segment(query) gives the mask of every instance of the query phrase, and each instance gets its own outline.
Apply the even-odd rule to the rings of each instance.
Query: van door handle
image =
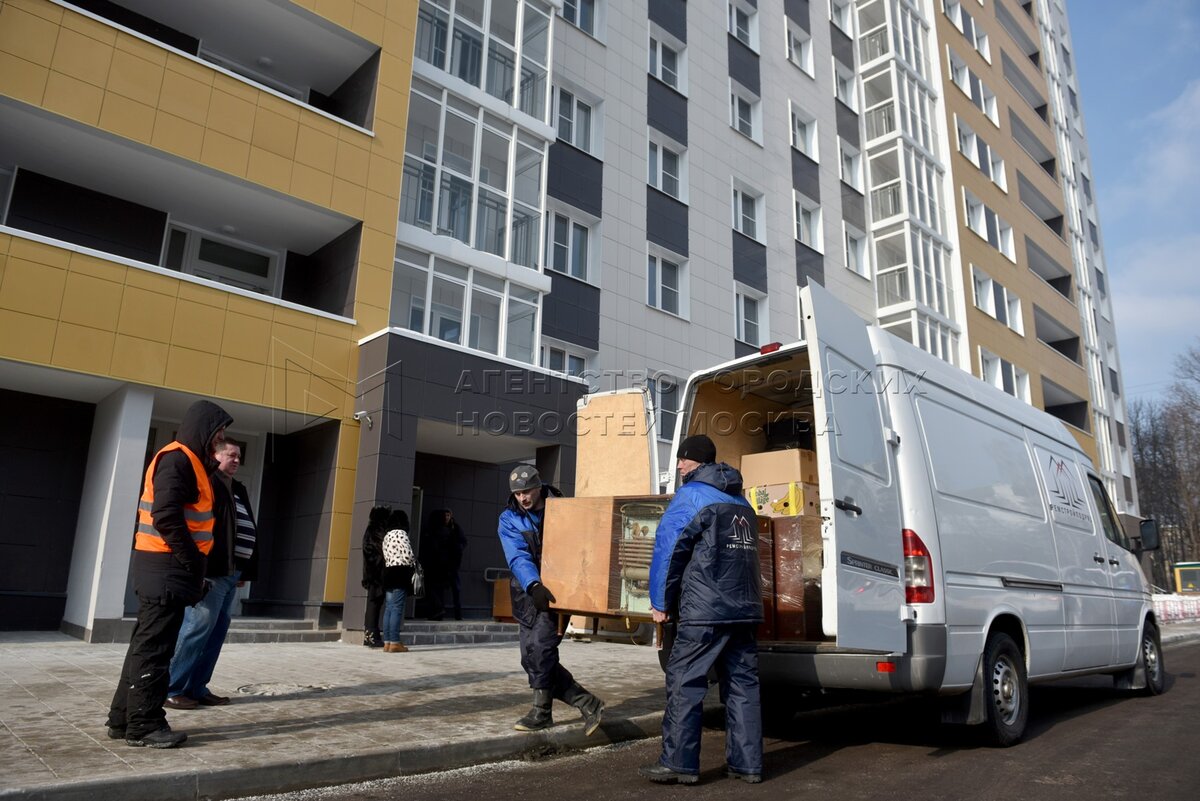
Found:
[[[1095,553],[1093,557],[1094,561],[1098,563],[1103,564],[1105,560],[1099,553]]]
[[[1120,565],[1120,564],[1119,560],[1113,559],[1111,558],[1107,561],[1110,565],[1115,567]]]
[[[848,497],[844,499],[835,499],[834,504],[836,508],[852,513],[858,516],[862,516],[862,510],[860,506],[854,504],[851,498]]]

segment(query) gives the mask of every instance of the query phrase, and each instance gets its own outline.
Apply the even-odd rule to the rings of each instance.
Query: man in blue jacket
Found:
[[[660,624],[675,619],[678,631],[666,665],[666,708],[664,716],[662,753],[658,762],[641,767],[638,771],[653,782],[693,784],[698,780],[703,700],[708,688],[707,673],[715,665],[726,710],[726,776],[755,784],[762,780],[762,729],[755,629],[763,617],[758,560],[756,519],[753,509],[741,495],[743,480],[736,469],[716,462],[716,445],[706,435],[694,435],[681,442],[677,455],[682,482],[658,525],[650,574],[652,618]]]
[[[536,731],[552,726],[552,704],[556,698],[579,709],[583,717],[585,734],[590,736],[601,724],[604,702],[584,689],[560,663],[558,649],[563,636],[559,632],[558,615],[550,611],[550,604],[557,599],[541,581],[540,566],[546,499],[548,495],[562,496],[557,488],[543,483],[537,469],[528,465],[518,465],[509,475],[510,496],[506,507],[499,517],[498,533],[512,576],[510,584],[513,614],[518,622],[522,664],[534,693],[532,709],[513,726],[517,731]]]

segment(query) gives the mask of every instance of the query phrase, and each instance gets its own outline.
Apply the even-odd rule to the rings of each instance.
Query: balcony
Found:
[[[890,53],[890,40],[888,34],[888,29],[884,27],[863,35],[859,40],[859,51],[860,62],[864,64],[884,56]]]
[[[875,222],[897,215],[903,214],[905,210],[903,200],[902,182],[897,180],[892,183],[872,190],[871,195],[871,201],[872,217]]]
[[[894,105],[891,101],[868,110],[865,115],[866,137],[868,141],[888,135],[896,130],[896,113]]]

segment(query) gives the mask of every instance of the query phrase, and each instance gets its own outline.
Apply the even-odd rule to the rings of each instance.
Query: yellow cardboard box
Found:
[[[799,482],[784,483],[753,486],[744,490],[744,495],[760,516],[777,517],[799,515],[819,515],[819,494],[817,485]]]

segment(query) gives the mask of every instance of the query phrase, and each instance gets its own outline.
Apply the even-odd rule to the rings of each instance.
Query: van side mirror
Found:
[[[1149,551],[1158,550],[1160,546],[1160,536],[1157,521],[1153,519],[1146,519],[1141,521],[1139,528],[1140,540],[1140,550],[1145,551]]]

